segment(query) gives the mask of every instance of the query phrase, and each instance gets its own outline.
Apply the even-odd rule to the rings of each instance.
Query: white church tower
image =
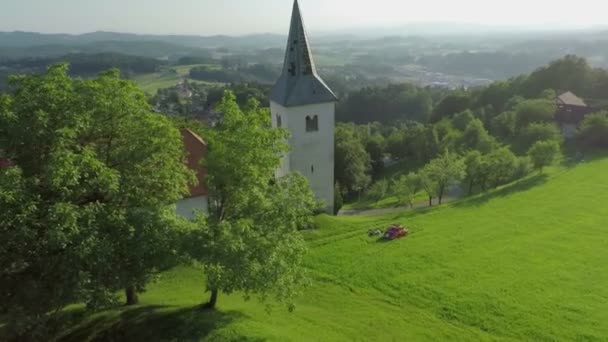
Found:
[[[328,210],[333,212],[334,202],[334,149],[335,105],[337,98],[317,73],[297,0],[295,0],[292,13],[291,24],[287,45],[283,70],[281,75],[271,91],[270,103],[273,126],[287,128],[291,133],[289,144],[292,150],[283,158],[282,167],[278,172],[279,176],[296,171],[307,177],[317,199],[324,201]]]

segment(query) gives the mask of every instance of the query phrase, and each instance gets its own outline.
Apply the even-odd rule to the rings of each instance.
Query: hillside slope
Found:
[[[300,300],[296,311],[291,314],[276,306],[269,315],[256,301],[246,302],[238,295],[219,297],[219,312],[200,312],[195,307],[206,299],[203,273],[192,268],[182,267],[167,273],[142,296],[142,305],[134,309],[113,310],[84,318],[67,333],[65,340],[109,339],[148,340],[170,339],[175,340],[305,341],[310,340],[527,340],[544,341],[555,340],[602,341],[608,339],[608,232],[608,158],[554,170],[546,176],[537,176],[498,190],[434,210],[377,217],[319,217],[320,230],[305,233],[311,247],[307,263],[313,283]],[[394,222],[406,223],[413,232],[409,238],[384,244],[366,236],[367,229]]]

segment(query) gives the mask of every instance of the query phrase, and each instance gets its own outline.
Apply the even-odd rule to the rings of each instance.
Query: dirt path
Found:
[[[357,209],[349,210],[340,210],[337,216],[346,216],[369,215],[371,216],[376,215],[381,215],[402,212],[409,210],[413,210],[418,209],[425,208],[429,206],[428,201],[420,202],[414,204],[413,208],[407,207],[399,207],[376,209],[365,209],[355,210]],[[443,204],[450,202],[458,198],[455,197],[445,197],[443,200]],[[438,205],[438,200],[434,198],[433,203],[434,206]]]

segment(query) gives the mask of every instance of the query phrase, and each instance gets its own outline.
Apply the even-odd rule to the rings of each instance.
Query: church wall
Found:
[[[316,197],[325,202],[328,207],[328,211],[333,211],[334,191],[334,140],[335,118],[335,102],[285,108],[275,103],[271,103],[271,109],[273,124],[276,128],[277,122],[277,115],[281,115],[282,127],[288,128],[291,133],[290,144],[291,150],[285,160],[278,174],[283,175],[291,171],[298,171],[307,178]],[[306,132],[306,120],[307,116],[311,118],[318,116],[318,131]]]

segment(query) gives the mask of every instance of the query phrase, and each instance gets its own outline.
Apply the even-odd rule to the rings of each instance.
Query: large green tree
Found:
[[[530,157],[535,168],[542,172],[544,168],[553,164],[556,160],[559,155],[560,151],[560,146],[558,142],[554,140],[549,140],[547,141],[541,141],[537,142],[532,146],[528,152],[529,157]]]
[[[581,125],[577,134],[577,139],[580,144],[588,148],[603,148],[608,147],[608,112],[604,111],[588,115]]]
[[[446,191],[450,186],[458,184],[465,176],[465,166],[462,160],[458,155],[445,151],[445,152],[425,166],[422,172],[426,181],[432,184],[431,188],[435,189],[439,204],[442,204],[443,197]]]
[[[85,81],[70,79],[67,65],[54,65],[45,74],[17,77],[10,82],[15,92],[0,101],[0,150],[13,166],[0,171],[0,264],[0,311],[8,313],[10,330],[17,336],[24,333],[39,338],[50,332],[42,329],[54,313],[70,303],[84,301],[91,305],[99,305],[111,302],[117,289],[126,289],[131,304],[136,302],[136,294],[156,272],[173,261],[178,221],[171,206],[187,192],[187,183],[194,178],[183,164],[184,152],[179,131],[162,115],[151,113],[144,94],[131,82],[120,79],[117,71],[110,71],[94,79]]]
[[[208,217],[200,217],[190,242],[192,255],[203,264],[207,278],[207,288],[211,295],[206,307],[215,308],[220,290],[225,293],[240,291],[247,297],[255,294],[262,300],[272,296],[292,307],[294,297],[305,280],[302,264],[305,246],[299,230],[310,225],[316,203],[307,180],[298,173],[275,179],[274,174],[280,164],[281,155],[287,152],[287,133],[284,129],[272,128],[268,111],[260,108],[255,100],[250,100],[244,112],[240,109],[232,92],[227,92],[217,108],[223,115],[223,119],[214,130],[208,133],[209,151],[204,163],[207,167],[210,209]]]
[[[335,177],[337,182],[349,193],[360,193],[368,187],[371,182],[371,159],[369,155],[366,151],[362,140],[357,134],[352,124],[341,124],[336,127],[335,142]]]

